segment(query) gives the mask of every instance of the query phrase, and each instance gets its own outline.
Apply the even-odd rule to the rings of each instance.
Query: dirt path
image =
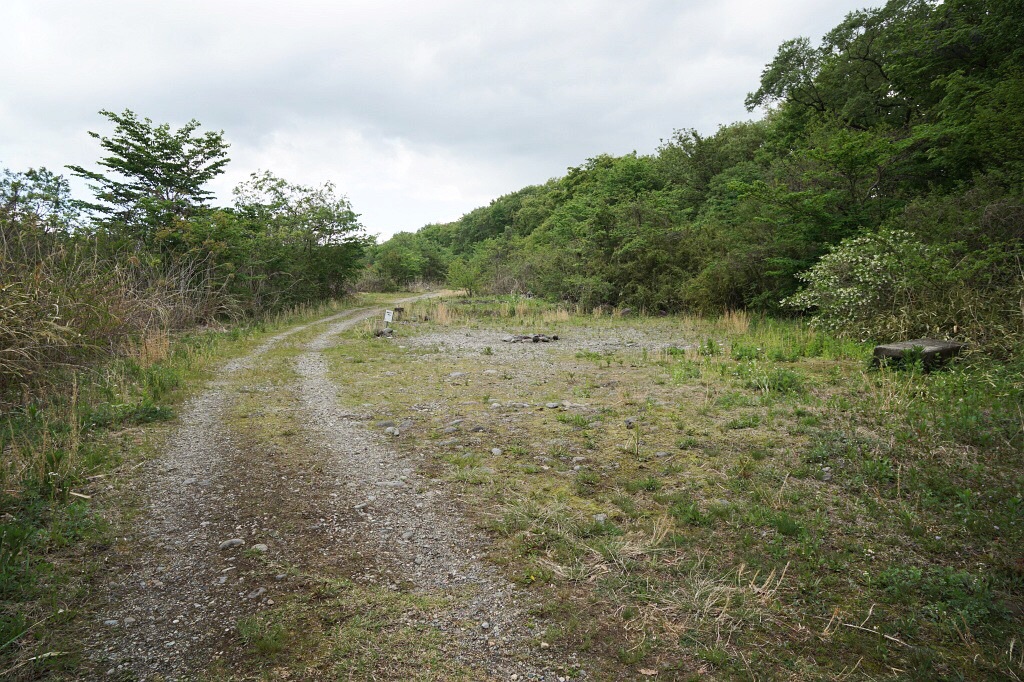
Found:
[[[163,455],[149,462],[137,476],[145,508],[109,557],[96,631],[86,644],[84,679],[179,680],[257,677],[267,666],[254,666],[237,624],[289,600],[313,604],[324,580],[336,578],[434,600],[434,607],[411,610],[403,616],[403,627],[431,631],[438,659],[448,661],[468,679],[560,680],[557,663],[536,647],[538,630],[526,628],[527,612],[508,583],[476,558],[483,546],[443,490],[417,474],[418,460],[397,455],[359,421],[336,406],[337,388],[328,380],[322,351],[336,335],[378,311],[350,311],[276,335],[245,357],[227,364],[216,382],[188,403]],[[291,356],[293,378],[284,385],[256,380],[267,355],[302,330],[327,322],[326,330]],[[328,668],[286,672],[293,679],[337,679],[337,672]],[[385,667],[371,679],[391,679]],[[267,431],[272,418],[277,432]]]

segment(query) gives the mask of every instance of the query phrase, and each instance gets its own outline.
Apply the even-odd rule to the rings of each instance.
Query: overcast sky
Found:
[[[131,109],[141,116],[178,126],[194,117],[207,129],[224,130],[232,161],[212,187],[226,205],[232,187],[255,170],[269,170],[292,182],[317,185],[330,180],[348,197],[369,233],[387,235],[453,219],[501,195],[554,177],[598,154],[650,153],[678,127],[711,133],[721,124],[751,118],[742,105],[746,93],[756,89],[761,71],[783,40],[803,35],[817,40],[852,10],[880,4],[869,0],[513,0],[361,0],[313,1],[215,0],[0,0],[0,166],[15,170],[44,166],[59,172],[66,163],[94,168],[102,150],[86,131],[110,135],[112,127],[97,111]]]

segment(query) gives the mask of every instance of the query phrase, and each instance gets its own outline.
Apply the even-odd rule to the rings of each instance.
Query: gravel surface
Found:
[[[233,510],[249,484],[232,462],[245,457],[234,436],[226,430],[224,421],[237,394],[230,380],[233,375],[254,365],[263,354],[291,335],[310,326],[304,324],[272,337],[244,357],[225,364],[218,380],[184,406],[178,427],[168,442],[164,454],[146,463],[134,481],[146,502],[142,518],[132,525],[108,561],[107,576],[100,588],[100,599],[106,603],[99,620],[101,627],[86,644],[87,658],[83,676],[103,675],[108,679],[183,679],[234,644],[233,632],[238,619],[254,611],[252,592],[239,565],[239,548],[245,546]],[[334,317],[361,320],[349,311]]]
[[[682,338],[666,337],[662,339],[652,339],[650,333],[640,329],[617,329],[609,331],[576,327],[567,334],[560,335],[558,340],[545,343],[518,342],[511,343],[504,340],[515,334],[548,333],[544,328],[523,330],[510,327],[510,331],[480,330],[450,332],[444,331],[434,331],[402,337],[401,343],[410,347],[436,349],[441,352],[480,352],[489,346],[496,352],[500,349],[503,355],[516,359],[542,359],[553,350],[569,353],[590,352],[604,354],[641,351],[656,352],[671,348],[689,348],[692,344]]]
[[[455,645],[452,653],[462,661],[484,669],[496,679],[557,680],[559,664],[535,650],[541,629],[524,626],[531,619],[512,585],[476,557],[483,552],[484,539],[474,533],[441,487],[417,474],[417,461],[390,450],[379,436],[367,431],[363,422],[339,409],[334,400],[338,388],[327,379],[327,365],[320,351],[330,346],[331,337],[343,331],[350,323],[340,321],[314,340],[295,365],[301,377],[301,396],[308,433],[315,434],[324,449],[363,522],[361,531],[353,536],[384,565],[385,578],[395,584],[410,581],[421,592],[468,595],[455,601],[452,609],[430,624],[440,628]]]
[[[274,564],[335,566],[340,576],[422,593],[453,595],[444,613],[431,613],[428,625],[442,632],[445,653],[481,672],[479,679],[558,680],[560,664],[575,662],[538,647],[538,630],[527,629],[526,602],[493,568],[476,559],[486,548],[441,486],[416,474],[418,462],[392,452],[381,438],[335,404],[338,388],[327,379],[322,351],[336,335],[375,311],[348,311],[327,319],[332,324],[297,356],[294,408],[304,428],[302,437],[312,456],[301,462],[291,453],[259,450],[243,433],[228,427],[227,419],[239,395],[267,391],[269,387],[244,385],[237,377],[283,340],[311,324],[293,328],[266,341],[247,356],[224,365],[219,379],[184,406],[179,424],[161,455],[149,461],[135,475],[144,508],[107,556],[95,624],[88,639],[80,679],[193,680],[217,660],[228,670],[243,654],[236,629],[237,620],[273,606],[276,598],[308,588],[296,573],[280,574]]]

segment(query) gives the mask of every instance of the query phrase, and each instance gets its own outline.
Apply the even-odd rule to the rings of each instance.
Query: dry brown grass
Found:
[[[720,319],[720,324],[726,332],[739,335],[745,334],[749,331],[750,325],[750,314],[744,310],[729,310],[724,313]]]
[[[541,314],[541,320],[546,323],[557,322],[566,322],[570,320],[570,311],[562,307],[559,307],[553,310],[545,311]]]
[[[440,302],[434,305],[433,314],[433,319],[438,324],[445,326],[451,325],[456,319],[456,313],[443,302]]]
[[[166,360],[170,353],[170,335],[166,329],[156,329],[146,331],[137,344],[135,355],[141,367],[147,368],[158,362]]]
[[[203,261],[184,261],[170,268],[160,268],[135,261],[117,262],[98,257],[93,244],[56,239],[46,234],[17,234],[0,240],[0,402],[16,402],[41,391],[52,378],[53,369],[82,367],[117,354],[138,357],[145,365],[166,357],[169,330],[183,329],[228,311],[220,291],[211,286],[212,274]]]

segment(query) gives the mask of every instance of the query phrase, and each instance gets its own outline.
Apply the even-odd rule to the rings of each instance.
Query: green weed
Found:
[[[729,420],[724,425],[726,429],[731,429],[735,430],[742,429],[755,428],[759,426],[761,422],[761,418],[760,415],[751,413],[746,415]]]
[[[626,490],[633,492],[644,491],[653,492],[661,489],[663,484],[660,480],[652,476],[647,476],[642,478],[632,480],[626,483]]]

